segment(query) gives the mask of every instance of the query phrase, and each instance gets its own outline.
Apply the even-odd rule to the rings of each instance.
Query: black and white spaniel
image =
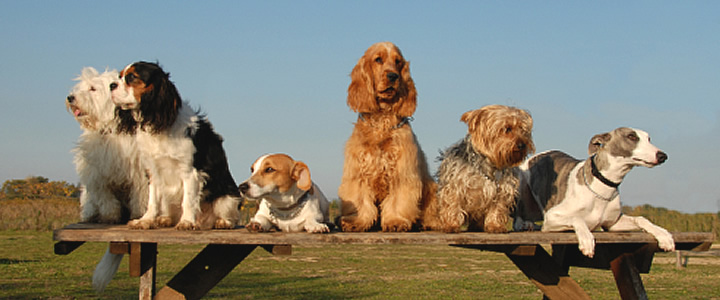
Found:
[[[241,198],[229,169],[221,138],[206,118],[191,108],[187,102],[183,102],[175,86],[169,79],[169,75],[157,63],[137,62],[126,67],[119,75],[119,79],[110,85],[113,102],[121,109],[118,114],[124,131],[136,131],[137,143],[150,180],[147,212],[139,219],[130,221],[127,226],[134,229],[145,229],[174,226],[180,230],[191,230],[216,228],[221,229],[234,228],[238,220]]]

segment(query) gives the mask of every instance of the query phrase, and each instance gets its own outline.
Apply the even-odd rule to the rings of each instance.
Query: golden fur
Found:
[[[383,231],[407,231],[420,221],[420,215],[424,205],[435,197],[436,185],[429,172],[426,159],[409,124],[409,120],[416,108],[416,91],[409,70],[409,64],[395,45],[389,42],[373,44],[359,60],[352,71],[347,100],[348,106],[359,115],[352,134],[346,143],[344,169],[341,183],[338,194],[342,202],[342,214],[339,224],[344,231],[367,231],[379,222]]]
[[[438,171],[438,189],[437,202],[430,205],[427,211],[435,213],[439,224],[431,224],[430,227],[448,232],[458,232],[463,224],[468,223],[468,231],[506,232],[510,213],[513,208],[519,182],[514,168],[521,163],[528,154],[535,151],[531,133],[533,123],[530,114],[521,109],[500,105],[490,105],[477,110],[469,111],[462,115],[461,120],[468,124],[468,133],[465,138],[445,151],[440,158],[441,162]]]

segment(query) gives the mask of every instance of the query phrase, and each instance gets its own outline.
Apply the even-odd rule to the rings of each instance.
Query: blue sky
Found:
[[[560,149],[580,158],[586,157],[587,143],[592,136],[625,125],[650,132],[653,143],[669,154],[669,161],[654,169],[637,168],[628,175],[620,190],[625,205],[649,204],[687,212],[715,212],[720,210],[720,163],[716,156],[720,146],[720,2],[710,1],[256,1],[157,2],[153,1],[1,1],[0,6],[0,98],[3,108],[0,120],[0,181],[34,175],[77,183],[71,152],[81,131],[64,106],[64,100],[83,66],[120,69],[137,60],[159,61],[190,105],[203,110],[225,140],[225,148],[237,183],[249,177],[249,167],[256,158],[267,152],[284,152],[310,165],[313,179],[329,198],[335,198],[342,171],[344,145],[356,118],[345,103],[350,70],[369,45],[381,41],[393,41],[411,63],[411,72],[419,92],[418,107],[412,125],[435,173],[437,152],[464,137],[467,127],[458,120],[463,112],[491,104],[512,105],[529,110],[535,119],[534,137],[538,151]]]

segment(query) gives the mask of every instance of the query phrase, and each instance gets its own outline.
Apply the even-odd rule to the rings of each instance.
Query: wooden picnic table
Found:
[[[197,299],[202,297],[230,272],[254,250],[259,247],[276,254],[290,254],[292,245],[367,244],[446,245],[504,253],[549,299],[590,299],[586,292],[568,274],[569,266],[612,270],[622,299],[647,299],[646,293],[639,273],[649,273],[655,251],[661,252],[654,237],[645,232],[594,232],[596,240],[595,256],[591,259],[584,256],[579,252],[575,233],[515,232],[504,234],[478,233],[461,233],[449,234],[438,232],[385,233],[381,232],[353,233],[336,232],[325,234],[291,233],[251,233],[244,229],[199,231],[180,231],[170,228],[147,230],[130,230],[124,225],[110,225],[78,223],[54,231],[55,253],[63,255],[71,252],[85,242],[109,242],[111,253],[129,254],[129,275],[140,277],[139,299]],[[159,291],[155,291],[157,244],[202,244],[206,246],[177,274]],[[708,232],[674,232],[676,250],[708,251],[714,239],[713,234]],[[552,255],[547,252],[541,245],[552,245]]]

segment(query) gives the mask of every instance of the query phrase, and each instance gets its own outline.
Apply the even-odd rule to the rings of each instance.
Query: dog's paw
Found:
[[[144,219],[135,219],[137,220],[132,220],[127,223],[128,228],[132,229],[141,230],[146,230],[155,228],[155,224],[152,220]]]
[[[160,227],[171,227],[173,226],[173,222],[171,217],[169,216],[160,216],[156,218],[156,222],[155,223]]]
[[[306,232],[313,233],[326,233],[330,232],[330,231],[329,227],[325,224],[320,223],[316,223],[314,224],[306,224],[304,228]]]
[[[507,233],[507,228],[504,224],[486,223],[485,222],[484,231],[484,232],[491,233]]]
[[[340,222],[337,224],[340,224],[341,228],[342,231],[347,232],[364,232],[368,230],[372,225],[371,223],[369,224],[360,224],[357,222],[357,218],[353,216],[345,216],[340,218]]]
[[[176,230],[182,230],[186,231],[193,230],[198,230],[199,228],[200,227],[195,224],[187,220],[181,220],[175,227]]]
[[[404,220],[389,220],[391,221],[382,222],[381,227],[382,225],[382,230],[385,232],[405,232],[409,231],[412,227],[412,223],[408,221]]]
[[[583,234],[577,233],[578,241],[578,247],[581,252],[586,256],[590,258],[593,258],[594,254],[595,242],[594,238],[592,234],[588,232],[587,234]]]
[[[248,231],[253,233],[262,232],[264,231],[261,224],[257,222],[250,222],[245,226]]]
[[[658,243],[659,247],[665,251],[674,251],[675,249],[675,243],[672,235],[668,232],[665,233],[660,235],[655,236],[658,241]]]
[[[222,219],[218,219],[215,221],[214,228],[217,229],[230,229],[234,228],[235,224],[232,222],[228,220]]]

